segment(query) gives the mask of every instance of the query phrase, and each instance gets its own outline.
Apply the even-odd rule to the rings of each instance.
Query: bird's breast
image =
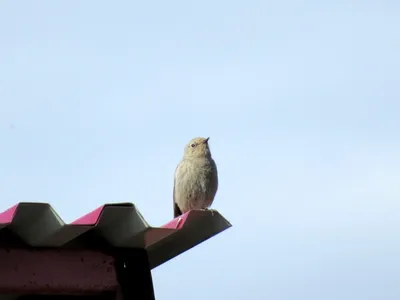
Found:
[[[212,164],[204,160],[183,160],[175,175],[175,182],[178,187],[187,191],[187,192],[200,193],[206,193],[209,187],[212,170]]]

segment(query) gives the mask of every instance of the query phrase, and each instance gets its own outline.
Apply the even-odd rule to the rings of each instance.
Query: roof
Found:
[[[21,202],[8,209],[0,214],[0,247],[10,247],[14,246],[64,248],[100,250],[105,247],[122,248],[139,248],[147,250],[151,268],[154,268],[197,245],[232,226],[217,210],[206,211],[196,210],[184,214],[161,227],[153,227],[149,225],[133,203],[116,203],[103,205],[73,222],[69,224],[65,223],[49,203],[33,203]]]

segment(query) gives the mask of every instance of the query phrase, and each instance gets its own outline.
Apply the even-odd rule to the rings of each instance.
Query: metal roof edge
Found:
[[[146,248],[148,252],[149,262],[152,269],[164,263],[216,235],[224,231],[232,226],[230,222],[223,217],[218,211],[214,210],[205,211],[201,210],[193,210],[181,216],[166,224],[163,228],[173,229],[173,225],[180,229],[175,230],[170,234],[164,238],[150,245]]]

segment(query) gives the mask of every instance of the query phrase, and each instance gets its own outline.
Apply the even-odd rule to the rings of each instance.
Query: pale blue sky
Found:
[[[172,219],[172,195],[173,173],[188,140],[196,136],[211,136],[210,145],[219,169],[220,187],[213,206],[232,222],[232,228],[152,271],[157,299],[186,299],[322,300],[396,300],[400,298],[400,218],[400,117],[400,3],[394,0],[334,1],[152,1],[0,1],[0,129],[1,147],[0,190],[2,210],[20,201],[50,202],[66,221],[71,221],[106,202],[134,202],[151,225],[161,225]]]

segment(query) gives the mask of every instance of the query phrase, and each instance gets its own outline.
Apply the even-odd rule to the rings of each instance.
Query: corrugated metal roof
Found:
[[[148,252],[151,268],[155,267],[178,255],[232,226],[223,216],[216,211],[191,211],[160,227],[151,227],[132,203],[125,203],[105,204],[75,221],[69,224],[64,222],[49,203],[19,203],[0,214],[0,247],[21,246],[93,249],[100,250],[105,247],[126,248],[145,248]]]

